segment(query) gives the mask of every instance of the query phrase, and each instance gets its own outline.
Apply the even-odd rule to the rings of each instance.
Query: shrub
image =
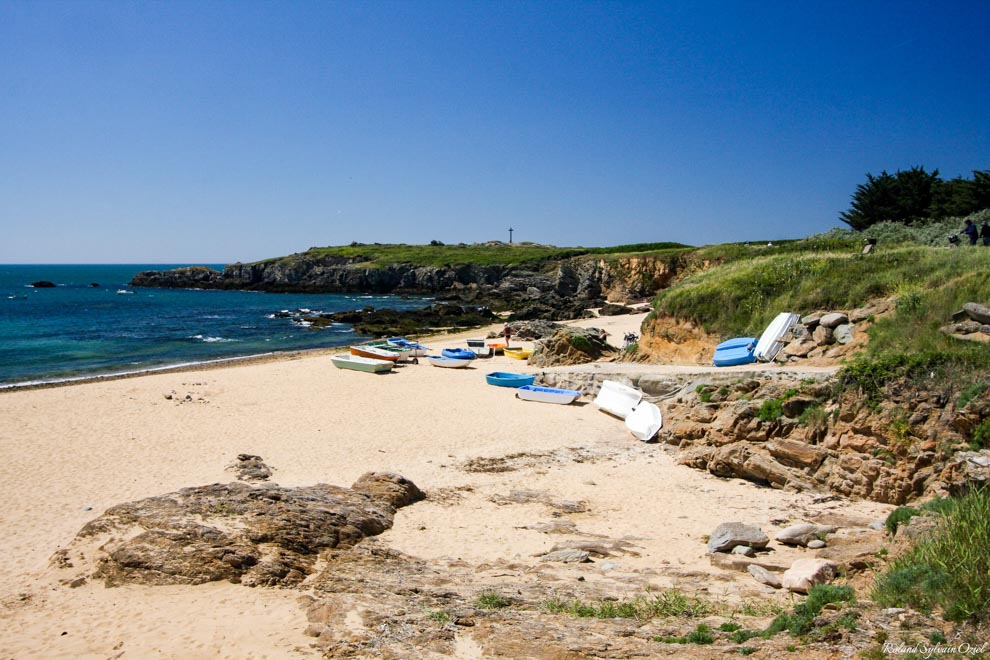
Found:
[[[988,387],[987,383],[982,381],[971,384],[961,391],[957,401],[956,405],[959,409],[966,407],[971,400],[986,391]]]
[[[887,571],[878,578],[873,590],[873,599],[881,606],[907,606],[927,612],[937,608],[942,610],[946,619],[956,621],[968,620],[976,622],[990,620],[990,555],[985,551],[990,545],[990,487],[977,487],[951,502],[941,501],[927,503],[940,513],[939,525],[931,535],[919,541],[891,564]]]
[[[895,534],[900,525],[906,523],[913,517],[921,514],[921,511],[913,507],[907,506],[902,506],[897,508],[888,515],[885,522],[885,528],[891,535]]]
[[[775,399],[767,399],[761,406],[757,414],[760,421],[766,422],[778,419],[783,416],[782,407],[782,401]]]
[[[500,609],[510,606],[512,602],[509,598],[505,597],[494,591],[490,590],[485,590],[479,594],[475,602],[476,606],[482,609]]]
[[[970,443],[970,448],[975,451],[987,448],[990,448],[990,419],[984,421],[974,430],[972,439]]]

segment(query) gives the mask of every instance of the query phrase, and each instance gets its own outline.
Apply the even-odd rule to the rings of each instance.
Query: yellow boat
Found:
[[[506,348],[503,352],[505,356],[515,359],[523,360],[529,358],[532,353],[532,349],[524,348],[520,348],[512,349]]]

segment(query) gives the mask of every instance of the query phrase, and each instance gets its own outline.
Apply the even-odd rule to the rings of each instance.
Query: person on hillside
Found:
[[[990,225],[987,220],[983,220],[981,224],[980,235],[982,242],[983,246],[990,246]]]
[[[974,223],[970,220],[966,220],[964,228],[959,234],[966,234],[969,239],[970,245],[975,245],[977,241],[978,232],[976,227]]]

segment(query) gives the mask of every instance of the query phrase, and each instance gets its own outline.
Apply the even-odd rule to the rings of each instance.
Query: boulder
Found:
[[[835,312],[829,313],[822,316],[819,321],[819,325],[822,326],[833,329],[840,325],[848,323],[849,319],[848,315],[844,313]]]
[[[823,345],[828,345],[834,343],[834,334],[832,328],[823,325],[819,325],[815,329],[812,334],[814,342],[820,346]]]
[[[819,525],[808,523],[801,523],[787,527],[776,534],[775,539],[780,542],[787,545],[807,547],[813,540],[818,540],[825,535],[835,533],[836,527]]]
[[[528,361],[530,365],[542,367],[564,365],[584,364],[595,361],[613,352],[609,345],[599,337],[596,331],[589,329],[564,327],[557,330],[552,336],[541,341]]]
[[[990,324],[990,307],[977,303],[970,302],[963,305],[963,311],[965,311],[969,318],[981,324]]]
[[[750,575],[758,582],[776,589],[781,588],[781,578],[765,568],[756,564],[750,564],[747,569]]]
[[[835,327],[833,330],[833,336],[836,342],[843,345],[851,343],[854,338],[855,329],[853,325],[848,323],[845,323]]]
[[[817,467],[821,462],[824,456],[823,450],[817,446],[794,440],[779,438],[768,443],[767,448],[772,456],[782,464],[792,467]]]
[[[738,522],[727,522],[719,525],[712,534],[708,542],[708,552],[730,552],[734,547],[743,545],[759,549],[764,548],[769,543],[769,539],[758,527]]]
[[[153,585],[176,584],[192,585],[221,580],[253,586],[287,586],[297,584],[313,571],[321,551],[336,548],[350,548],[368,536],[377,535],[390,528],[396,508],[424,497],[416,486],[399,475],[388,473],[367,473],[349,489],[325,484],[287,489],[271,483],[257,488],[241,482],[187,488],[165,495],[114,506],[82,528],[70,548],[79,564],[96,560],[96,576],[103,578],[108,587],[131,583]]]
[[[43,281],[36,281],[30,285],[34,288],[55,288],[56,284],[50,281],[46,281],[42,280]]]
[[[549,552],[541,557],[540,562],[546,562],[575,563],[585,563],[590,561],[590,554],[588,551],[570,548],[572,549],[565,549]]]
[[[829,583],[838,575],[838,566],[834,562],[819,558],[803,558],[795,561],[783,575],[781,581],[782,587],[796,593],[807,594],[814,585]]]

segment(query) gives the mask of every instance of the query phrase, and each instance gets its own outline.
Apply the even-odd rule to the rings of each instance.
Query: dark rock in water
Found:
[[[255,487],[243,483],[217,484],[183,489],[177,492],[112,507],[82,528],[69,550],[72,555],[60,563],[84,565],[96,554],[99,558],[95,576],[103,578],[108,587],[124,584],[198,584],[222,579],[251,586],[286,586],[299,583],[314,570],[319,553],[327,549],[352,547],[366,537],[376,535],[390,528],[396,509],[425,497],[414,484],[394,473],[366,473],[350,489],[325,484],[287,489],[274,484]]]
[[[529,365],[544,367],[549,366],[582,364],[595,361],[615,351],[606,342],[602,340],[594,329],[564,327],[557,330],[551,337],[541,340],[536,349],[529,359]]]
[[[95,283],[90,283],[89,287],[90,286],[92,288],[99,288],[101,284],[93,282]]]
[[[32,287],[37,288],[55,288],[56,284],[50,281],[46,281],[42,280],[43,281],[37,281],[31,284]]]
[[[309,323],[311,328],[318,329],[337,323],[344,323],[352,325],[356,333],[376,337],[403,336],[414,336],[423,334],[438,328],[467,328],[488,325],[497,317],[489,308],[485,307],[439,303],[422,309],[402,311],[369,307],[359,310],[330,313],[277,312],[275,318],[292,318],[295,322],[304,321]]]

